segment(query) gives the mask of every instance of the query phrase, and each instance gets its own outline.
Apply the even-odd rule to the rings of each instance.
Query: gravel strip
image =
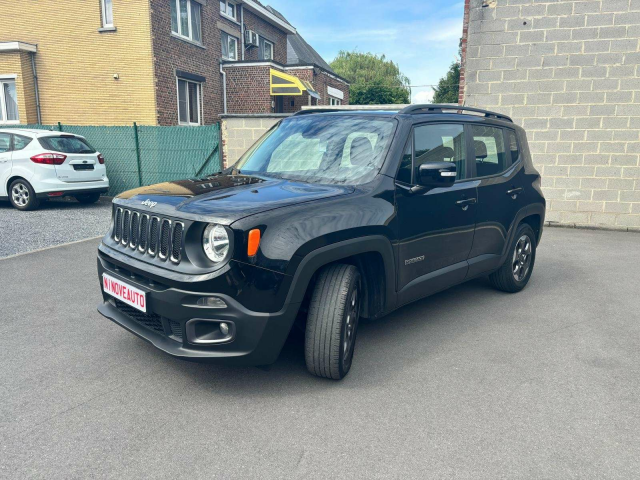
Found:
[[[38,210],[25,212],[16,210],[7,202],[0,202],[0,258],[93,237],[104,235],[108,230],[111,219],[111,198],[100,198],[98,203],[90,205],[83,205],[71,198],[65,198],[43,202]]]

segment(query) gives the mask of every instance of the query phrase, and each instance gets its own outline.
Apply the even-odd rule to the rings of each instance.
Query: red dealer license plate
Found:
[[[104,291],[115,298],[141,311],[146,313],[146,294],[142,291],[106,274],[103,274],[103,283]]]

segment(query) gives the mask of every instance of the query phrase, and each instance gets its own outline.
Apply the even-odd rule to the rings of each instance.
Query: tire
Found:
[[[41,202],[36,197],[33,187],[26,180],[18,178],[12,182],[9,188],[9,199],[14,208],[24,211],[33,210],[37,209]]]
[[[79,203],[86,204],[93,204],[99,201],[100,197],[100,193],[87,193],[89,194],[76,195],[75,198]]]
[[[490,275],[489,278],[495,289],[509,293],[515,293],[521,291],[528,283],[534,267],[536,252],[536,237],[532,228],[527,224],[520,224],[517,229],[506,260],[500,269]]]
[[[351,368],[361,307],[361,280],[359,270],[352,265],[336,264],[324,268],[320,273],[311,298],[305,333],[305,357],[307,368],[312,375],[338,380],[344,378]]]

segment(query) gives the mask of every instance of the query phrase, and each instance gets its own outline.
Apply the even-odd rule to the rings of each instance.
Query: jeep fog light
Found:
[[[230,242],[228,234],[225,228],[221,225],[213,224],[209,224],[206,228],[203,235],[203,248],[205,253],[210,260],[215,263],[219,263],[225,259],[229,251]]]
[[[221,299],[217,297],[202,297],[198,299],[197,304],[199,306],[211,308],[227,308],[227,304]]]
[[[228,324],[223,322],[223,323],[220,324],[220,330],[223,335],[226,336],[229,334],[229,326]]]

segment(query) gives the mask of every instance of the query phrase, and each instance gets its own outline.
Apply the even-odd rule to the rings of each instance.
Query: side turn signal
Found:
[[[253,229],[249,232],[248,239],[248,246],[247,253],[250,258],[256,255],[258,250],[261,238],[261,231],[258,229]]]

